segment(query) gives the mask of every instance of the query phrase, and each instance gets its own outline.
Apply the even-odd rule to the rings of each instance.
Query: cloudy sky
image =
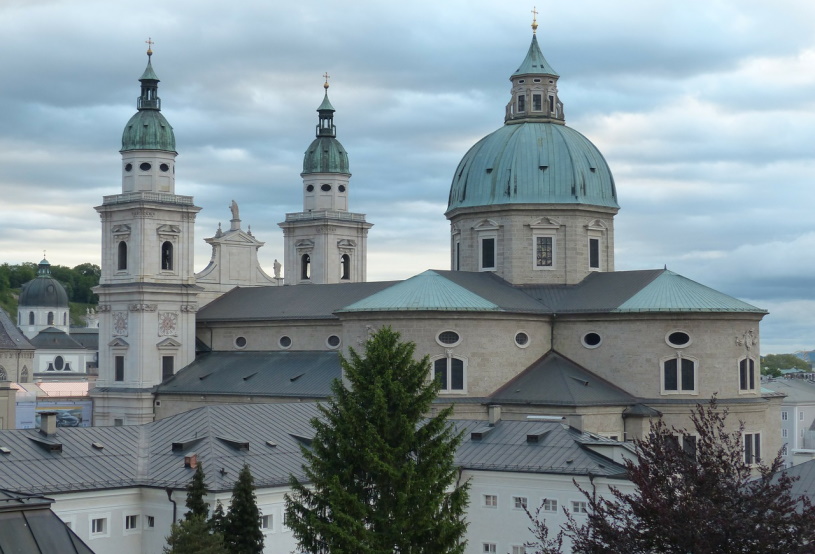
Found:
[[[175,129],[178,153],[176,193],[194,196],[198,206],[196,268],[204,269],[210,249],[201,239],[212,236],[220,221],[228,226],[230,200],[239,202],[243,224],[267,245],[260,250],[261,263],[271,274],[273,259],[283,257],[282,233],[276,224],[300,208],[302,154],[313,138],[325,71],[329,73],[339,139],[348,151],[351,167],[351,208],[375,224],[369,235],[369,280],[404,278],[428,268],[448,268],[448,224],[444,217],[449,185],[458,161],[473,143],[502,125],[511,74],[523,59],[531,38],[531,2],[516,0],[427,1],[243,0],[229,3],[211,0],[1,0],[0,5],[0,200],[0,262],[37,262],[45,249],[52,264],[72,266],[85,262],[99,263],[100,224],[94,208],[104,195],[120,193],[120,134],[135,109],[148,36],[155,40],[153,66],[159,77],[163,112]],[[616,219],[617,269],[667,268],[771,311],[762,324],[762,353],[815,348],[815,231],[811,217],[815,203],[815,1],[689,0],[557,0],[539,6],[539,41],[549,63],[558,71],[567,124],[589,137],[604,153],[614,173],[622,209]]]

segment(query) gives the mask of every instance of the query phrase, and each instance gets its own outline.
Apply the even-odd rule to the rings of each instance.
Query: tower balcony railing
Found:
[[[147,191],[139,191],[113,195],[103,196],[103,205],[130,203],[128,202],[154,202],[167,204],[184,205],[193,206],[193,196],[184,196],[166,193]]]
[[[365,214],[354,213],[334,210],[313,210],[305,212],[286,213],[286,222],[304,221],[322,219],[329,219],[361,222],[365,223]]]

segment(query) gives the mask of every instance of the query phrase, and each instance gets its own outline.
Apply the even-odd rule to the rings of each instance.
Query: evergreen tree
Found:
[[[225,532],[225,524],[226,518],[223,506],[219,499],[216,505],[216,507],[209,521],[210,527],[214,533],[220,533],[222,536]]]
[[[264,543],[264,537],[260,527],[260,515],[257,505],[252,476],[248,465],[244,465],[240,472],[232,493],[229,511],[225,518],[224,525],[224,543],[231,554],[262,554]]]
[[[447,420],[451,407],[426,420],[440,383],[428,380],[430,369],[429,358],[414,361],[415,343],[400,342],[400,335],[386,326],[368,339],[363,357],[351,349],[348,359],[341,357],[341,364],[350,389],[337,380],[332,385],[333,396],[320,409],[322,415],[312,421],[316,433],[310,449],[304,448],[306,483],[291,477],[292,494],[286,496],[286,524],[292,529],[301,550],[314,553],[370,553],[397,552],[421,554],[464,553],[466,524],[463,519],[468,497],[468,486],[455,483],[459,474],[453,460],[461,438]]]
[[[204,499],[208,491],[205,482],[205,474],[203,468],[203,464],[199,461],[197,465],[196,470],[191,480],[186,487],[187,495],[185,504],[188,510],[184,518],[188,520],[194,517],[199,517],[204,520],[206,520],[210,508]]]
[[[163,554],[228,554],[224,546],[223,537],[220,533],[211,533],[209,525],[205,519],[198,515],[173,523],[170,536],[166,538],[167,544],[163,549]]]

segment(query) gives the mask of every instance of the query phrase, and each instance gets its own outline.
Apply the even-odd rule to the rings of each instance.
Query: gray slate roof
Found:
[[[0,490],[0,553],[50,554],[93,554],[92,550],[50,509],[53,500],[42,497]]]
[[[802,496],[807,496],[812,503],[815,504],[815,460],[811,460],[788,468],[779,472],[798,478],[793,484],[790,491],[793,498],[798,498]]]
[[[208,488],[214,492],[231,490],[242,466],[249,463],[257,487],[269,487],[287,484],[290,473],[303,480],[301,445],[314,437],[310,421],[319,414],[317,403],[267,403],[263,404],[224,404],[204,407],[141,426],[72,428],[59,428],[53,437],[45,437],[36,430],[0,430],[0,445],[9,448],[10,454],[0,454],[0,489],[53,494],[71,491],[140,486],[184,488],[195,471],[185,466],[184,457],[194,452],[204,464]],[[504,421],[497,424],[492,432],[479,442],[467,440],[457,455],[457,462],[468,469],[576,474],[587,470],[597,475],[618,475],[622,468],[582,446],[582,435],[557,423]],[[483,426],[485,422],[455,421],[457,427],[468,432]],[[526,434],[549,431],[536,446],[527,444]],[[50,450],[46,445],[61,444],[61,451]]]
[[[99,344],[99,328],[72,328],[69,333],[73,339],[89,350],[98,350]]]
[[[157,387],[157,392],[162,395],[171,394],[187,394],[265,396],[312,398],[326,398],[330,393],[330,382],[342,376],[337,351],[279,351],[265,352],[243,351],[200,353],[191,364]]]
[[[811,403],[815,404],[815,383],[806,379],[787,379],[781,378],[779,379],[772,379],[762,383],[762,390],[766,389],[774,392],[783,394],[787,397],[783,402],[783,404]]]
[[[85,346],[77,341],[70,335],[65,332],[54,327],[49,327],[42,330],[34,337],[30,341],[32,345],[39,349],[77,350],[86,350]]]
[[[13,321],[4,310],[0,308],[0,349],[27,350],[34,350],[34,347],[17,327]]]

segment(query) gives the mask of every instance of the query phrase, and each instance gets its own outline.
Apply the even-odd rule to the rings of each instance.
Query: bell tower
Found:
[[[140,79],[141,93],[137,100],[137,111],[126,125],[122,137],[122,193],[104,197],[102,205],[96,207],[102,222],[102,258],[100,283],[94,290],[99,296],[99,376],[94,391],[94,425],[126,425],[153,421],[152,388],[194,359],[195,317],[199,287],[195,283],[193,264],[194,220],[200,208],[194,205],[192,197],[175,195],[175,140],[172,128],[161,113],[161,101],[157,94],[159,80],[151,65],[152,49],[148,48],[148,64]]]

